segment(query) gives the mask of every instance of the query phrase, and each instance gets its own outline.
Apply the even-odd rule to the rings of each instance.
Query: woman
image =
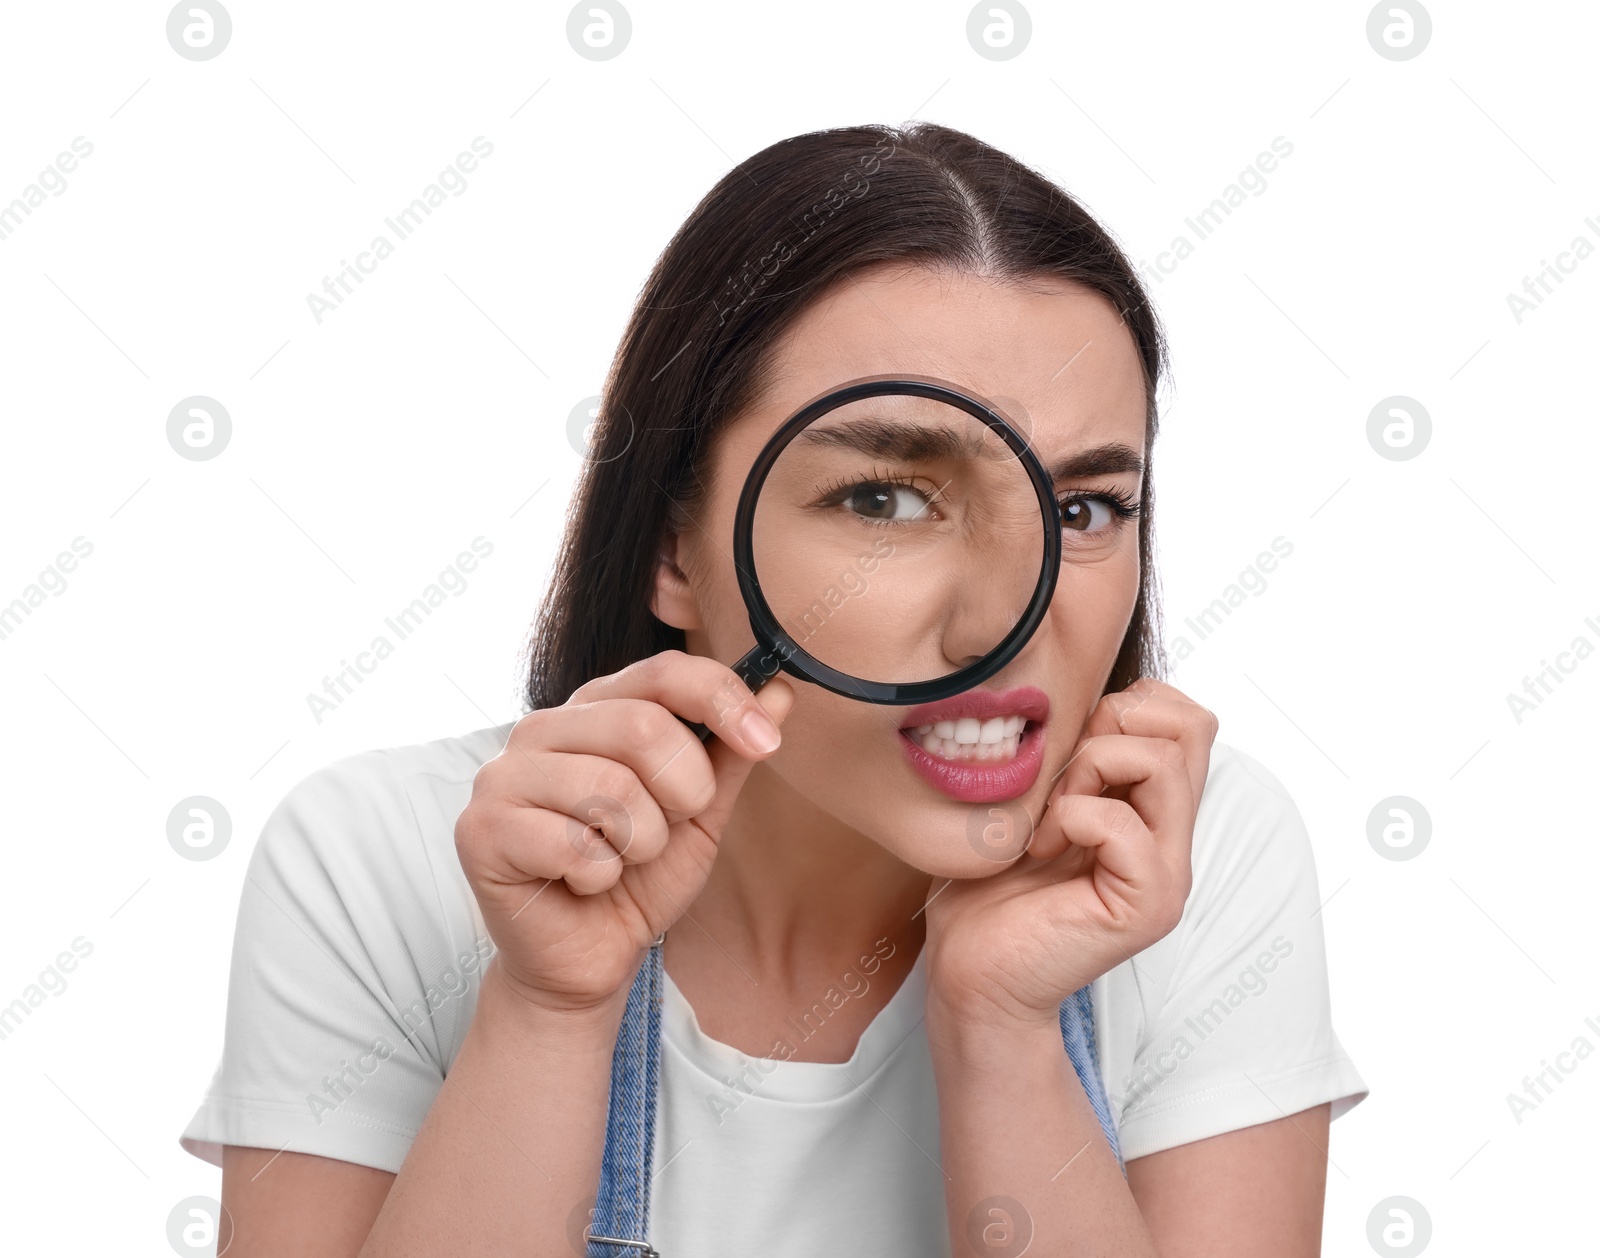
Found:
[[[1153,581],[1151,463],[1162,335],[1128,260],[1083,208],[1033,171],[965,134],[921,124],[826,131],[777,143],[732,170],[698,206],[656,263],[620,347],[531,654],[527,715],[512,725],[344,759],[297,784],[264,827],[241,903],[223,1064],[183,1143],[222,1166],[235,1255],[570,1254],[872,1253],[1315,1255],[1319,1250],[1328,1122],[1367,1093],[1331,1028],[1314,867],[1300,815],[1266,768],[1219,743],[1212,714],[1163,682]],[[1044,465],[1062,464],[1063,570],[1049,614],[1019,655],[982,686],[930,711],[866,704],[779,676],[754,695],[726,666],[751,645],[728,543],[743,476],[768,437],[797,407],[848,380],[906,374],[939,377],[1021,415]],[[1002,860],[976,841],[962,776],[1023,755],[1039,762],[1011,803],[1036,824]],[[953,671],[976,653],[951,630],[924,675]],[[717,737],[702,745],[684,721],[711,724]]]

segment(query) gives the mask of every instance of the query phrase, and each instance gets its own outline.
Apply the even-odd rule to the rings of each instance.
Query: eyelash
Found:
[[[888,485],[922,490],[916,478],[890,473],[879,474],[875,466],[865,475],[857,475],[844,478],[821,489],[815,502],[819,506],[839,505],[835,500],[841,491],[854,489],[864,485]],[[936,505],[939,500],[936,494],[929,500]]]
[[[1057,498],[1058,507],[1064,510],[1067,504],[1076,501],[1092,501],[1101,502],[1111,509],[1118,523],[1136,518],[1142,513],[1142,503],[1138,497],[1122,489],[1114,489],[1102,491],[1070,493]],[[880,474],[875,467],[868,474],[844,478],[821,489],[816,501],[818,505],[838,505],[831,500],[843,490],[853,489],[863,485],[888,485],[912,488],[919,488],[915,478],[889,473]],[[930,500],[937,504],[938,498],[934,497]]]
[[[1142,513],[1142,503],[1137,497],[1121,489],[1114,490],[1070,493],[1058,498],[1058,506],[1064,510],[1067,504],[1074,501],[1095,501],[1102,502],[1110,508],[1119,521],[1136,518]]]

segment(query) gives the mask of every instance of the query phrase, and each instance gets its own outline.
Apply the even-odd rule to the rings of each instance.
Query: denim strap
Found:
[[[647,1242],[654,1126],[658,1091],[663,980],[662,949],[659,939],[651,948],[631,987],[614,1053],[600,1188],[589,1231],[587,1258],[658,1258]],[[1085,985],[1060,1004],[1060,1023],[1064,1047],[1123,1174],[1126,1170],[1096,1051],[1091,986]]]
[[[1061,1003],[1060,1022],[1065,1050],[1083,1087],[1120,1168],[1126,1176],[1126,1169],[1108,1096],[1104,1086],[1095,1041],[1095,1022],[1091,985],[1084,985]]]
[[[655,1251],[647,1246],[654,1126],[659,1074],[660,1028],[663,993],[662,947],[659,938],[651,947],[632,984],[613,1055],[608,1114],[599,1190],[589,1230],[586,1258],[616,1258],[620,1255],[654,1258]],[[630,1241],[631,1245],[616,1244],[617,1240]]]

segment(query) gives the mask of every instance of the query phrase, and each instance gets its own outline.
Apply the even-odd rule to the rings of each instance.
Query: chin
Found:
[[[945,808],[917,824],[914,831],[907,833],[904,820],[889,821],[880,829],[868,828],[867,833],[882,836],[876,840],[908,865],[937,878],[981,879],[1006,870],[1021,858],[1031,837],[1032,825],[1020,799],[1004,805]]]

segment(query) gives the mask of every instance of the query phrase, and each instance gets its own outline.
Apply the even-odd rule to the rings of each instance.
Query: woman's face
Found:
[[[695,528],[677,539],[676,560],[685,582],[664,581],[656,614],[687,631],[689,650],[729,663],[748,651],[753,639],[731,559],[734,514],[746,473],[769,437],[803,403],[856,378],[892,375],[931,376],[996,403],[1024,432],[1046,469],[1096,450],[1101,471],[1056,480],[1064,521],[1060,576],[1048,615],[1020,653],[982,685],[929,711],[863,703],[799,681],[778,754],[756,770],[745,791],[758,799],[791,793],[919,869],[943,877],[981,877],[1019,855],[1111,672],[1136,601],[1140,578],[1137,518],[1122,516],[1112,503],[1137,504],[1141,496],[1146,402],[1144,381],[1133,338],[1107,300],[1086,288],[1053,278],[1031,277],[1026,286],[957,272],[888,266],[859,273],[810,306],[777,346],[767,394],[718,434],[707,495]],[[921,676],[946,674],[982,655],[959,615],[918,647]],[[875,471],[914,476],[924,469],[871,459]]]

